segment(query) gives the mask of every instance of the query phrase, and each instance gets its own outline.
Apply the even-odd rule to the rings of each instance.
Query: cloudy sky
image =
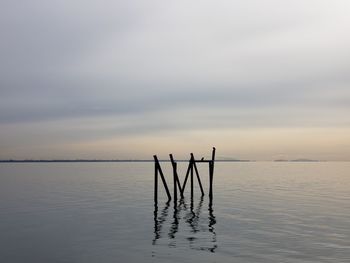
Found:
[[[210,154],[211,146],[217,146],[219,158],[246,158],[260,160],[269,160],[281,158],[310,158],[326,160],[350,160],[350,0],[295,0],[291,1],[269,0],[224,1],[104,0],[61,0],[41,1],[1,0],[0,5],[0,158],[151,158],[154,152],[165,158],[170,151],[181,157],[192,151],[202,155]]]

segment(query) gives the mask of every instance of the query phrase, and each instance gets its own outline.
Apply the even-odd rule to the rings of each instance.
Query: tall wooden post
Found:
[[[217,148],[213,147],[212,156],[212,158],[210,162],[209,163],[209,194],[210,201],[212,201],[213,195],[213,180],[214,170],[215,154],[216,149]]]
[[[173,193],[174,203],[174,207],[176,207],[177,201],[177,186],[176,173],[177,163],[175,163],[173,169],[174,169],[173,174],[173,188],[174,186]]]
[[[156,204],[158,201],[158,171],[157,162],[158,160],[155,154],[154,157],[155,161],[154,172],[154,203]]]
[[[193,173],[194,167],[193,169],[194,163],[193,155],[191,152],[191,157],[192,155],[191,160],[191,200],[193,200],[194,187],[193,178]]]

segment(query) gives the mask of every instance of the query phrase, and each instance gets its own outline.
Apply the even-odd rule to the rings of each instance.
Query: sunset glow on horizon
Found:
[[[99,159],[150,159],[156,153],[165,158],[171,152],[184,159],[190,151],[205,155],[216,145],[219,159],[231,158],[257,160],[296,159],[301,158],[335,161],[350,161],[350,33],[350,1],[257,1],[186,1],[164,2],[156,0],[146,1],[56,1],[44,2],[35,0],[19,4],[13,1],[6,1],[1,5],[0,86],[0,159],[72,159],[76,158]]]

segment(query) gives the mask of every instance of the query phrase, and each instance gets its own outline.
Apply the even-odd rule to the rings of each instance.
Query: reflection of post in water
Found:
[[[187,206],[184,200],[185,199],[180,199],[179,204],[178,206],[174,206],[173,221],[172,221],[170,230],[168,235],[170,239],[174,239],[175,237],[175,235],[178,231],[180,215],[180,213],[183,209],[187,210]]]
[[[175,205],[173,215],[173,221],[172,221],[170,230],[168,235],[170,239],[174,239],[175,238],[175,234],[178,232],[179,220],[179,211],[177,207]]]
[[[213,208],[212,203],[209,203],[209,209],[208,207],[209,215],[209,230],[213,230],[212,231],[214,230],[214,226],[216,223],[216,219],[214,215],[214,211]]]
[[[170,228],[168,234],[169,242],[168,247],[176,247],[176,234],[179,230],[179,226],[181,219],[180,214],[182,210],[186,214],[184,218],[189,226],[190,230],[191,236],[186,239],[189,241],[189,246],[191,249],[202,250],[208,251],[214,253],[217,247],[217,241],[215,229],[216,219],[213,208],[213,203],[209,201],[208,216],[209,221],[208,224],[208,228],[200,224],[200,216],[202,212],[202,208],[204,200],[202,196],[194,209],[193,199],[191,199],[189,206],[186,204],[184,199],[180,199],[178,205],[174,207]],[[162,238],[161,234],[163,225],[165,224],[168,214],[168,210],[171,203],[167,201],[158,218],[158,207],[156,202],[154,208],[154,238],[152,244],[156,246],[156,241],[161,238]],[[199,238],[196,237],[196,233],[200,232],[209,232],[210,234],[207,238],[203,237]],[[210,245],[207,244],[209,240]]]
[[[216,234],[214,226],[216,223],[216,219],[214,215],[214,212],[212,203],[210,200],[209,205],[209,209],[208,207],[209,214],[209,218],[208,216],[209,222],[208,226],[209,228],[209,232],[213,233],[211,242],[213,243],[213,247],[207,249],[211,252],[214,253],[217,246],[216,242],[217,242]]]
[[[161,230],[162,226],[165,221],[168,214],[169,202],[167,202],[162,210],[160,215],[158,219],[158,206],[156,202],[154,205],[154,238],[152,242],[153,245],[155,245],[157,240],[161,237]]]
[[[209,205],[208,212],[209,210],[209,215],[208,217],[209,221],[208,225],[209,229],[208,228],[209,231],[212,235],[210,242],[213,245],[209,246],[205,246],[195,247],[196,243],[201,244],[201,241],[194,236],[188,237],[187,239],[190,243],[190,248],[195,249],[203,250],[215,253],[217,246],[216,242],[217,242],[215,229],[214,226],[216,223],[216,219],[214,215],[214,211],[213,209],[212,202],[210,202]],[[199,202],[195,211],[193,208],[193,200],[191,200],[191,207],[190,205],[191,210],[190,212],[191,216],[187,221],[192,229],[191,232],[194,234],[201,231],[206,231],[205,229],[201,228],[199,223],[201,211],[203,203],[203,197],[202,197]]]
[[[186,221],[190,224],[189,225],[192,229],[191,233],[195,233],[199,231],[199,220],[202,206],[204,200],[202,195],[194,212],[193,203],[193,199],[191,199],[190,207],[190,211],[189,215],[190,215]]]

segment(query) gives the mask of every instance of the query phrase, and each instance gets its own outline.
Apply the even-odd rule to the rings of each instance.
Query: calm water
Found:
[[[350,163],[258,163],[217,163],[215,169],[213,206],[209,207],[207,194],[202,200],[197,187],[192,204],[187,191],[187,198],[174,209],[173,203],[167,206],[163,188],[160,192],[158,207],[153,204],[153,163],[122,163],[0,164],[0,262],[8,263],[75,262],[263,262],[350,262]],[[203,179],[207,179],[207,167],[201,167],[200,172]],[[169,164],[163,164],[166,168],[166,175],[169,182],[171,177]],[[180,167],[180,173],[186,171],[184,162]]]

